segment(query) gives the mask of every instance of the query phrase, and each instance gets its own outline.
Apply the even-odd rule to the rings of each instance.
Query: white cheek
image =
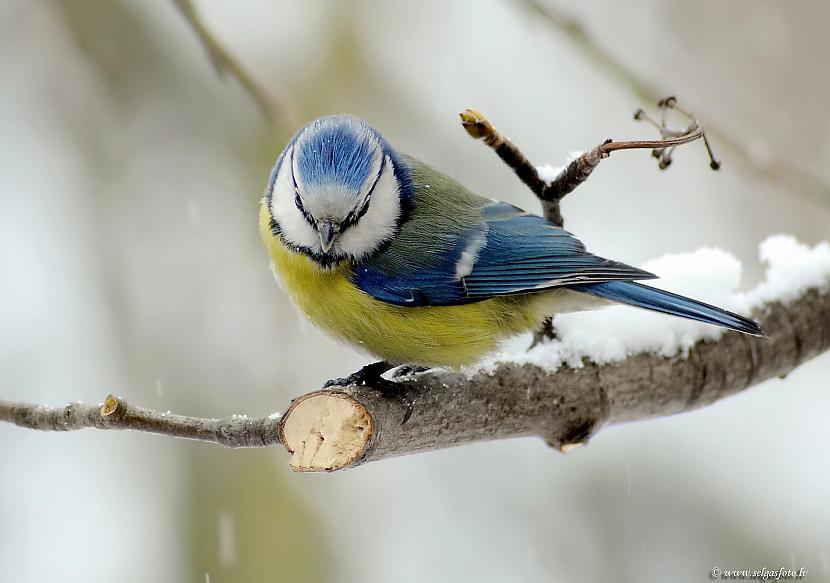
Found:
[[[375,186],[367,211],[355,225],[343,232],[337,240],[336,249],[341,252],[352,256],[359,260],[374,252],[383,243],[393,237],[397,229],[401,211],[399,190],[391,160],[387,156],[385,167]]]
[[[275,182],[272,196],[271,207],[272,215],[279,225],[284,239],[290,244],[303,246],[311,249],[316,252],[322,251],[319,238],[316,232],[307,221],[295,204],[295,198],[296,194],[291,176],[291,151],[289,150],[284,157]]]

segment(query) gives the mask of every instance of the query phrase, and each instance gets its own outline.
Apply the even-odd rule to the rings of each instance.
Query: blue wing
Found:
[[[559,286],[619,280],[651,279],[657,276],[645,271],[587,253],[583,244],[570,233],[507,203],[489,202],[478,209],[477,220],[438,229],[431,233],[402,233],[387,250],[354,267],[354,282],[361,290],[382,301],[402,306],[448,305],[468,303],[511,294],[532,292]]]

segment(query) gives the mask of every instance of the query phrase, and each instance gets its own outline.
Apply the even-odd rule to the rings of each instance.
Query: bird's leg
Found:
[[[331,379],[324,384],[324,388],[335,386],[346,386],[350,385],[363,386],[371,382],[381,378],[381,375],[393,368],[393,365],[385,361],[379,361],[365,366],[346,377]]]
[[[548,317],[543,322],[540,328],[534,332],[533,339],[529,349],[534,347],[543,342],[556,339],[557,336],[552,317]]]
[[[395,366],[385,361],[379,361],[363,367],[359,370],[344,378],[331,379],[325,383],[324,388],[335,386],[368,386],[390,396],[401,399],[405,411],[402,425],[408,421],[414,410],[414,400],[406,387],[396,382],[385,379],[381,376]]]

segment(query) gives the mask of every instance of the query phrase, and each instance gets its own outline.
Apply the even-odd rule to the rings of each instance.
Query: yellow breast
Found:
[[[382,359],[397,364],[405,363],[432,366],[457,366],[473,363],[494,350],[501,339],[535,328],[539,324],[541,316],[539,302],[531,295],[501,297],[475,303],[453,306],[399,307],[376,300],[353,285],[350,280],[351,266],[343,264],[333,269],[323,269],[307,256],[289,249],[270,229],[270,215],[264,203],[260,213],[260,229],[277,275],[281,279],[296,305],[322,330]]]

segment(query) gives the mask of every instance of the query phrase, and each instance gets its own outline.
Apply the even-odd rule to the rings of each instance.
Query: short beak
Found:
[[[319,234],[322,250],[327,253],[331,248],[336,237],[336,233],[335,228],[332,222],[327,220],[323,222],[319,230]]]

